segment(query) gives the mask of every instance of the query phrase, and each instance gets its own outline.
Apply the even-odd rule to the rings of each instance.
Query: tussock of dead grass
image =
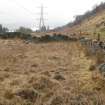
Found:
[[[17,90],[17,93],[16,91],[15,95],[21,97],[24,101],[24,99],[30,101],[30,102],[34,102],[35,103],[39,95],[38,92],[33,89],[19,89],[21,90]]]
[[[59,74],[55,74],[53,78],[59,81],[60,80],[65,80],[65,77],[63,75]]]
[[[51,79],[45,76],[40,76],[36,81],[32,83],[33,88],[43,93],[46,93],[50,91],[56,91],[58,87],[60,89],[62,87],[58,81],[54,80]]]
[[[11,89],[9,89],[5,91],[4,96],[5,98],[9,100],[13,99],[14,95],[15,94],[13,94]]]

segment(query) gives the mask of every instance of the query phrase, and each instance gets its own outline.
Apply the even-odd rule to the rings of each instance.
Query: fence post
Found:
[[[98,32],[97,41],[100,41],[100,34]]]

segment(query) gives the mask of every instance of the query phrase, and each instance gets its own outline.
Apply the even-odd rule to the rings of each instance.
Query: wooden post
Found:
[[[80,31],[80,35],[82,35],[81,29]]]
[[[97,41],[100,41],[100,34],[98,32]]]

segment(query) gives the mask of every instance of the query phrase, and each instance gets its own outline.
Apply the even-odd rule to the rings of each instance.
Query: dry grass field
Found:
[[[91,65],[95,63],[92,60],[85,56],[83,52],[81,47],[78,42],[58,42],[40,43],[36,44],[34,43],[30,43],[28,44],[21,40],[17,39],[11,40],[13,39],[8,39],[10,40],[0,40],[0,105],[105,105],[104,81],[98,79],[98,75],[94,73],[95,72],[90,70]]]

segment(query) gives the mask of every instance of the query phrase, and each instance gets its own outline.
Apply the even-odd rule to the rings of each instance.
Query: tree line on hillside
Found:
[[[105,3],[103,1],[100,5],[96,5],[93,9],[94,10],[88,11],[83,15],[79,15],[75,16],[75,18],[74,22],[72,22],[66,25],[70,27],[74,25],[80,24],[83,20],[88,19],[92,16],[94,16],[98,13],[104,10],[105,10]]]

